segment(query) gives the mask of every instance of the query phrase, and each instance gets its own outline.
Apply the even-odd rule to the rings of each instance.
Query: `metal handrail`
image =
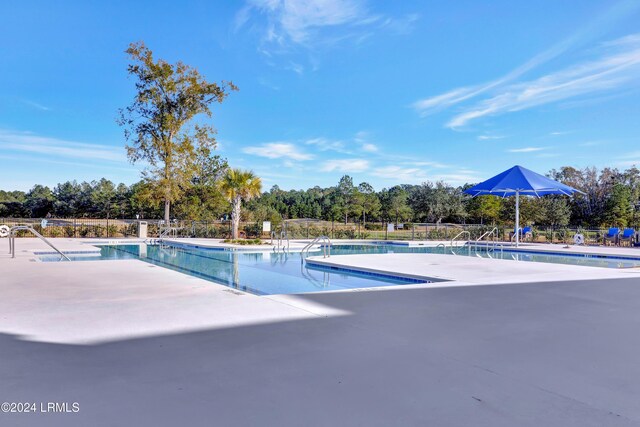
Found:
[[[290,241],[287,234],[286,230],[283,229],[280,234],[280,240],[282,243],[282,249],[284,252],[284,241],[286,238],[287,246],[287,251],[289,251],[290,247]]]
[[[177,237],[177,234],[178,230],[182,230],[184,228],[182,227],[164,227],[160,229],[159,235],[158,239],[162,239],[166,237],[171,233],[173,238]]]
[[[56,247],[52,243],[33,228],[29,226],[23,225],[19,225],[10,228],[9,238],[10,252],[9,252],[12,256],[12,258],[15,258],[15,231],[25,230],[30,232],[43,241],[49,246],[57,252],[65,259],[68,261],[72,261],[67,256]]]
[[[318,236],[309,243],[302,249],[301,254],[301,262],[304,262],[305,258],[305,251],[307,256],[309,251],[311,247],[320,242],[322,242],[321,247],[323,251],[323,258],[331,257],[331,242],[328,236]]]
[[[454,243],[455,240],[456,242],[456,248],[458,247],[457,240],[459,237],[466,234],[468,238],[467,240],[468,242],[471,238],[470,232],[465,230],[466,231],[462,231],[455,236],[451,239],[451,246],[453,249]]]
[[[494,249],[495,249],[497,234],[499,231],[497,227],[494,227],[493,229],[484,233],[478,238],[475,241],[475,249],[477,252],[478,248],[478,244],[481,240],[487,236],[492,235],[493,237]]]

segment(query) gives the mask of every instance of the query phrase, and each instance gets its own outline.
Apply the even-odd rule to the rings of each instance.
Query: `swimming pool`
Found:
[[[300,293],[402,285],[433,282],[441,279],[425,279],[361,272],[303,264],[300,253],[234,251],[217,248],[204,248],[178,244],[177,246],[139,244],[101,245],[99,254],[68,254],[72,261],[97,260],[137,259],[202,278],[233,288],[259,295]],[[640,258],[606,256],[571,253],[536,252],[511,248],[500,250],[491,250],[487,247],[471,248],[467,246],[454,249],[438,247],[410,246],[378,243],[380,244],[349,244],[332,246],[331,255],[402,253],[426,253],[501,259],[529,262],[537,262],[612,268],[625,268],[640,267]],[[60,261],[60,257],[56,255],[40,255],[41,261]],[[319,250],[309,252],[311,256],[321,254]]]
[[[161,245],[134,244],[136,245],[114,245],[100,246],[100,255],[80,254],[70,254],[69,259],[75,261],[137,259],[205,279],[233,288],[259,295],[302,293],[412,284],[429,282],[431,280],[422,280],[406,277],[353,272],[337,272],[328,268],[302,265],[300,253],[234,251]],[[53,255],[40,256],[41,261],[59,261],[61,257]]]

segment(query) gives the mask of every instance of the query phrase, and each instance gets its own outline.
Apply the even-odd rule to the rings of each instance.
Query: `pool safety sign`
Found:
[[[263,221],[263,232],[267,232],[267,233],[271,231],[271,222],[269,221]]]

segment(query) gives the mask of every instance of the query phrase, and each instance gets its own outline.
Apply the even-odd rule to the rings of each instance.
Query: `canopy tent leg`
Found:
[[[515,226],[516,238],[515,236],[516,247],[520,246],[519,245],[520,230],[519,223],[519,215],[520,217],[519,210],[519,192],[517,189],[515,194],[516,200],[516,211]]]

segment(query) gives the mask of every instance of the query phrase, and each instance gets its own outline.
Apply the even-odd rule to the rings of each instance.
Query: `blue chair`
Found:
[[[532,228],[531,226],[527,226],[518,230],[520,235],[519,234],[520,241],[524,241],[527,237],[528,238],[532,239]],[[512,240],[516,233],[516,229],[514,227],[514,231],[510,233],[510,239]]]
[[[622,233],[619,237],[619,242],[621,246],[623,242],[628,242],[629,246],[633,246],[634,241],[635,239],[636,233],[635,229],[631,228],[625,228]]]
[[[618,239],[620,232],[620,231],[618,227],[611,227],[607,233],[604,237],[604,245],[606,246],[608,241],[609,242],[613,242],[614,245],[618,244]]]

